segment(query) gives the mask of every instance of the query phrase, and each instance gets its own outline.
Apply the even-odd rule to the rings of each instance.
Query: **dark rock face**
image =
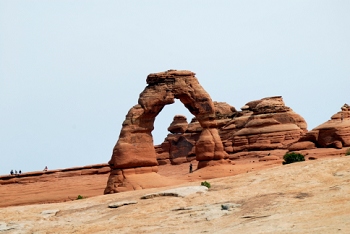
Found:
[[[179,136],[181,137],[174,137],[172,140],[170,137],[170,147],[169,151],[170,155],[169,155],[171,163],[174,164],[179,164],[190,161],[192,155],[192,159],[195,159],[195,150],[194,146],[196,142],[183,136]]]
[[[152,168],[140,171],[149,172],[156,172],[158,163],[156,153],[162,151],[154,148],[153,143],[152,133],[154,122],[156,117],[166,105],[174,103],[175,99],[179,99],[185,106],[196,118],[203,130],[196,141],[195,154],[198,161],[209,160],[216,160],[227,158],[227,154],[224,150],[221,140],[216,129],[217,125],[215,118],[214,105],[208,93],[202,88],[193,72],[189,71],[182,71],[170,70],[165,72],[150,74],[147,78],[148,85],[140,95],[137,105],[131,108],[126,116],[118,141],[113,150],[113,154],[109,163],[112,170],[104,193],[110,193],[128,190],[123,184],[125,177],[124,171],[132,172],[131,168],[147,167]],[[179,139],[173,139],[167,147],[172,150],[168,157],[174,162],[179,161],[179,155],[186,152],[192,143],[184,138]],[[174,123],[169,129],[175,133],[180,133],[185,131],[185,125],[181,118],[176,117],[176,121],[181,122],[181,128],[178,123]],[[179,145],[176,149],[174,151],[174,145]]]

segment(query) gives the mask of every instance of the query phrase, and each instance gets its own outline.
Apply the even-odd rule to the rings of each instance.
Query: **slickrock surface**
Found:
[[[48,203],[74,200],[79,195],[90,197],[92,196],[101,195],[107,180],[108,174],[110,171],[108,164],[98,164],[86,166],[62,169],[43,171],[38,171],[23,173],[20,175],[4,175],[0,176],[0,207],[15,205],[22,205],[40,203]]]
[[[109,174],[96,174],[94,175],[84,175],[64,177],[45,176],[44,178],[33,178],[16,183],[0,184],[0,207],[15,205],[19,205],[36,204],[71,201],[76,199],[78,195],[89,197],[100,195],[102,195]]]
[[[196,193],[183,197],[156,197],[149,199],[141,199],[145,194],[160,193],[165,190],[199,185],[199,181],[163,188],[148,189],[93,197],[85,199],[59,203],[8,207],[0,209],[0,233],[145,233],[315,233],[350,233],[350,184],[350,157],[343,157],[301,162],[222,178],[207,180],[212,186],[206,193]],[[206,167],[191,174],[191,176],[197,176],[207,170],[223,171],[223,165]],[[109,208],[108,204],[126,201],[133,201],[126,205],[115,208]]]
[[[204,186],[189,186],[185,187],[181,187],[158,192],[149,194],[147,194],[141,197],[141,199],[149,199],[162,196],[184,197],[194,194],[199,193],[204,193],[208,191],[208,188]]]

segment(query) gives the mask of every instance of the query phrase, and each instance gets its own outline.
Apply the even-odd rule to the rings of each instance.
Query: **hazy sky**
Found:
[[[185,69],[195,72],[198,80],[214,101],[224,101],[240,109],[246,102],[270,96],[282,95],[286,104],[306,119],[309,130],[326,121],[345,103],[350,103],[349,89],[350,85],[350,1],[329,0],[241,1],[232,0],[224,1],[153,0],[141,1],[77,1],[32,1],[0,0],[0,158],[0,174],[7,174],[12,169],[27,171],[41,170],[47,165],[49,169],[72,167],[107,162],[118,139],[122,123],[129,109],[137,103],[139,95],[145,87],[147,74],[172,69]],[[185,114],[189,120],[193,117],[178,100],[175,104],[167,106],[157,117],[153,133],[156,144],[161,143],[167,134],[167,128],[175,114]]]

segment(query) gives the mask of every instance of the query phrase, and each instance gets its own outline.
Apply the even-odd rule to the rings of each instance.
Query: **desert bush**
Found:
[[[83,199],[86,198],[80,195],[78,195],[76,199],[77,200]]]
[[[283,158],[284,160],[283,164],[288,164],[296,162],[305,161],[305,157],[302,154],[293,152],[288,152],[290,153],[286,153]]]
[[[208,188],[208,190],[211,186],[209,182],[205,181],[203,182],[201,182],[201,186],[204,186]]]
[[[348,156],[350,156],[350,149],[349,147],[346,151],[345,155]]]

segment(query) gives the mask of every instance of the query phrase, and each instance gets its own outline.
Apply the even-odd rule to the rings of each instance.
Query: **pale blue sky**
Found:
[[[27,171],[41,170],[47,165],[49,169],[88,165],[107,162],[110,158],[112,150],[119,136],[121,125],[129,109],[137,103],[138,97],[146,85],[147,74],[172,69],[184,69],[196,72],[198,80],[215,101],[224,101],[239,109],[247,102],[269,96],[282,95],[286,104],[306,119],[309,130],[326,121],[345,103],[350,103],[349,89],[350,85],[350,1],[295,0],[285,1],[237,1],[233,0],[223,1],[151,1],[88,1],[32,1],[0,0],[0,158],[0,174],[7,174],[12,169]],[[168,127],[175,114],[185,114],[190,121],[192,115],[179,103],[166,107],[156,120],[154,135],[155,143],[161,143],[166,136]]]

